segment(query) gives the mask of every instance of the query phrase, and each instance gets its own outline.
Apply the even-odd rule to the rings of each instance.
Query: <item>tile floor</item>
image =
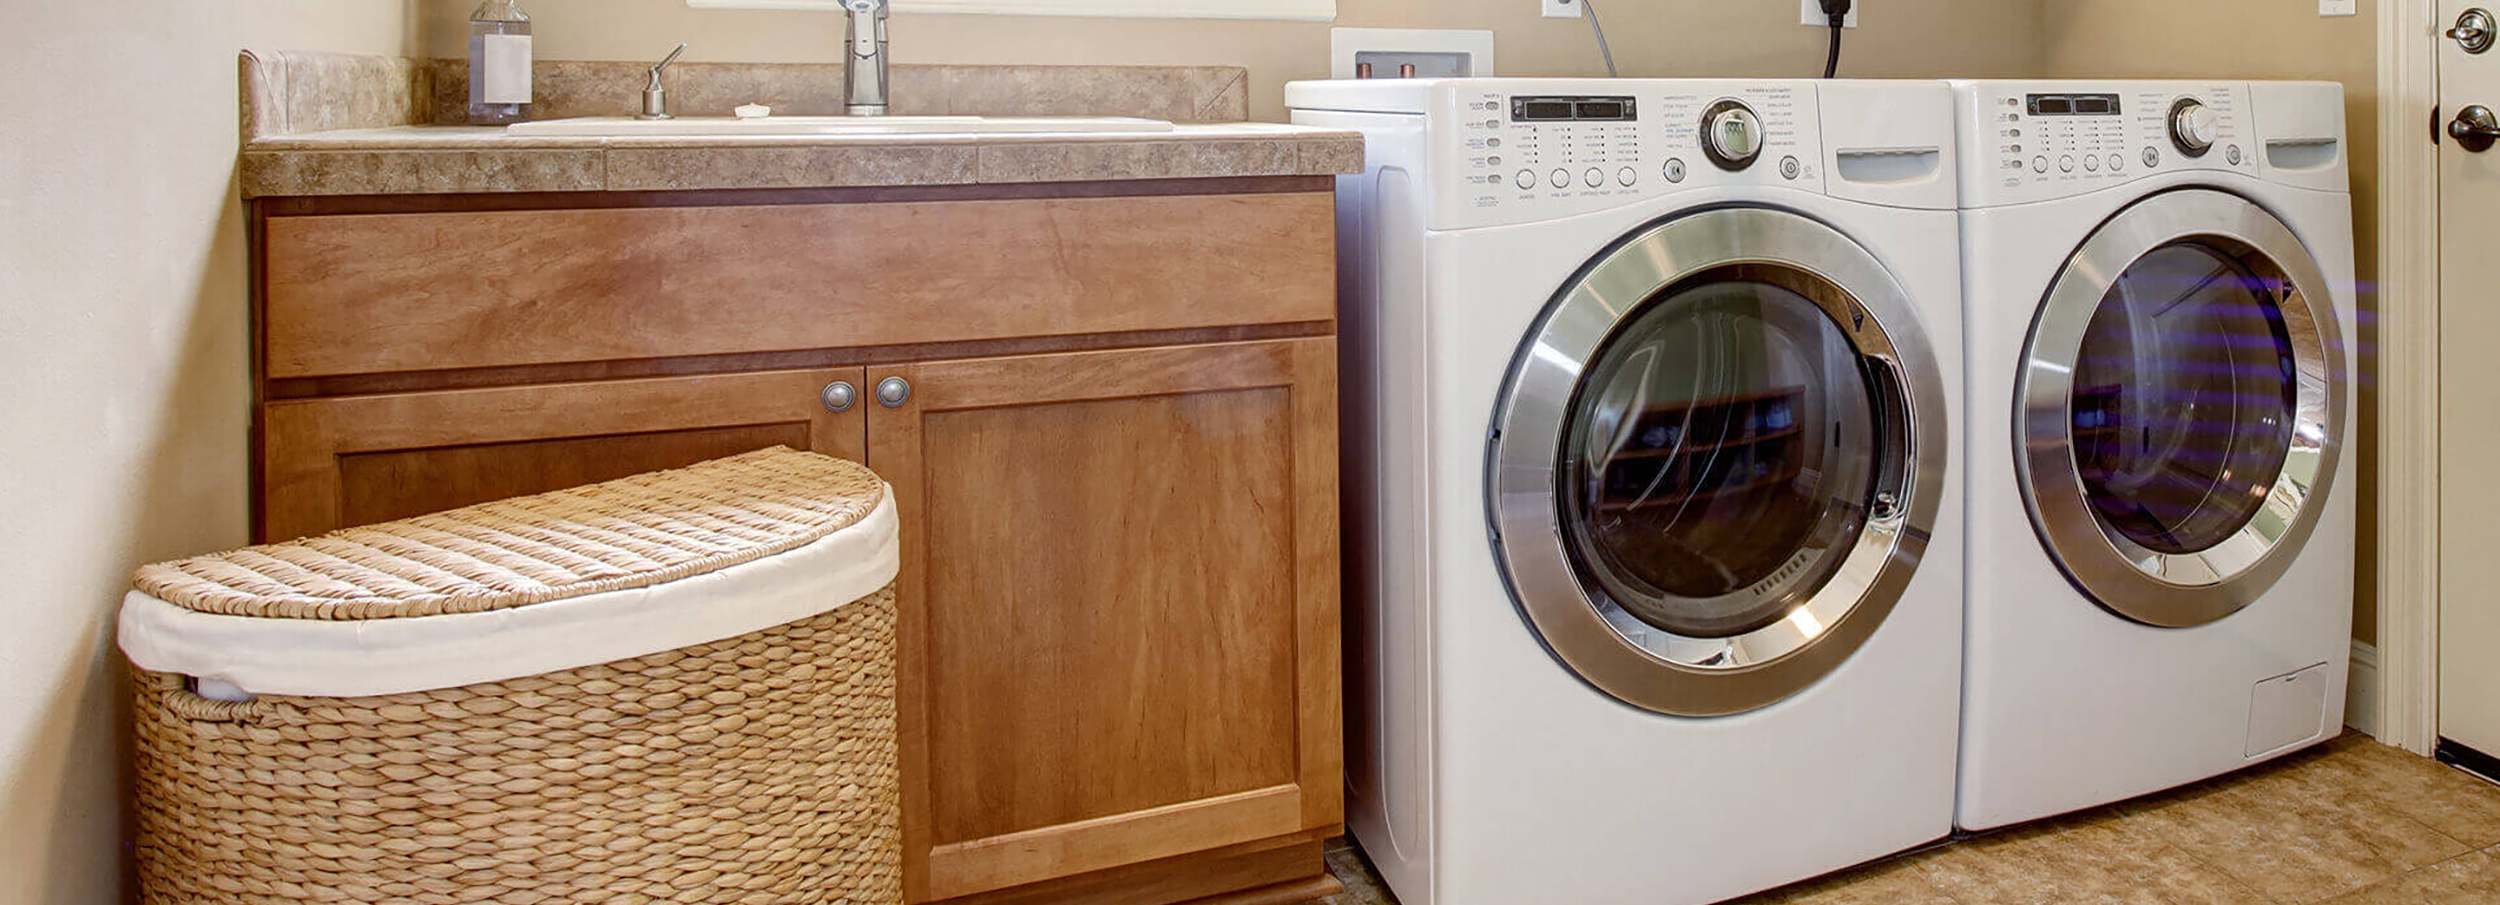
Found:
[[[2439,764],[2350,735],[2268,766],[2152,797],[1942,846],[1741,901],[1738,905],[1974,905],[2126,902],[2130,905],[2304,905],[2500,905],[2500,788]],[[1348,889],[1323,905],[1395,905],[1392,898],[1350,843],[1332,842],[1327,860]]]

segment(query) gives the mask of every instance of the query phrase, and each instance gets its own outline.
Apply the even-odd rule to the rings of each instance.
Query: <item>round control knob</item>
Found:
[[[2190,157],[2202,157],[2213,145],[2217,136],[2217,124],[2213,113],[2205,104],[2193,98],[2182,98],[2173,106],[2169,119],[2172,142],[2180,152]]]
[[[1707,157],[1723,170],[1737,171],[1746,169],[1760,156],[1764,143],[1761,121],[1755,112],[1741,102],[1730,99],[1717,102],[1706,111],[1702,120],[1702,146]]]

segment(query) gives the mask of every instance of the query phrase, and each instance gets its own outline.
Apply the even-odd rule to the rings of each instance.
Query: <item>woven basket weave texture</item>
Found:
[[[196,697],[183,677],[137,669],[137,844],[143,902],[251,905],[287,903],[707,903],[798,905],[900,902],[899,800],[895,740],[895,598],[891,585],[864,599],[762,632],[613,663],[457,688],[355,699],[268,695],[238,703]],[[884,489],[864,467],[780,449],[621,481],[146,570],[141,583],[153,595],[204,611],[338,620],[474,612],[700,574],[804,544],[855,522],[880,500]]]
[[[884,496],[877,475],[857,463],[783,448],[772,449],[561,491],[494,502],[383,524],[345,529],[321,536],[142,567],[134,578],[139,591],[191,610],[210,614],[333,620],[362,620],[480,612],[680,580],[797,548],[860,521]]]

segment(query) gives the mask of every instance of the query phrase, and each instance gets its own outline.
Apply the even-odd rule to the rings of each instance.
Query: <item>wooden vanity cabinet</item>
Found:
[[[554,196],[472,212],[463,200],[255,203],[261,367],[257,451],[257,533],[272,540],[613,477],[780,444],[863,460],[893,485],[902,520],[900,683],[907,899],[964,903],[1291,903],[1331,892],[1320,844],[1342,828],[1338,591],[1333,199],[1326,178],[1157,184],[1142,198],[1105,186],[1071,187],[1072,197],[977,198],[963,192],[652,197],[633,207]],[[966,321],[967,339],[946,341],[944,319],[882,317],[829,349],[735,348],[743,334],[707,333],[689,354],[672,357],[666,332],[602,340],[652,357],[574,361],[566,350],[502,335],[454,354],[460,368],[408,372],[418,354],[384,336],[465,331],[520,311],[545,324],[567,305],[594,319],[622,293],[639,306],[628,320],[680,320],[696,303],[654,287],[734,284],[698,260],[654,265],[635,230],[611,228],[602,213],[748,226],[747,243],[778,241],[754,223],[947,223],[978,210],[1077,243],[1108,228],[1124,253],[1008,242],[946,284],[969,295],[937,310],[1012,309]],[[807,292],[726,302],[742,319],[807,318],[815,335],[863,301],[826,287],[904,285],[897,275],[848,272],[880,258],[834,257],[803,277]],[[568,258],[512,275],[481,268],[537,208],[569,226]],[[1218,221],[1236,226],[1234,245],[1192,231],[1164,252],[1202,257],[1200,268],[1127,257],[1155,253],[1152,235]],[[468,249],[432,281],[410,274],[409,247]],[[371,355],[293,344],[285,337],[368,336]],[[393,293],[424,285],[428,309],[394,311]],[[1050,335],[998,336],[998,325],[1053,324]],[[833,385],[850,385],[850,406],[827,404]],[[291,249],[319,251],[317,263],[280,258]]]

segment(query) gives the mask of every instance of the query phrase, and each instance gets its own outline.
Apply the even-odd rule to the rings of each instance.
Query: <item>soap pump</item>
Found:
[[[527,120],[532,99],[532,55],[530,19],[516,0],[484,0],[470,17],[468,53],[469,89],[467,109],[470,123],[480,125],[501,125]]]

